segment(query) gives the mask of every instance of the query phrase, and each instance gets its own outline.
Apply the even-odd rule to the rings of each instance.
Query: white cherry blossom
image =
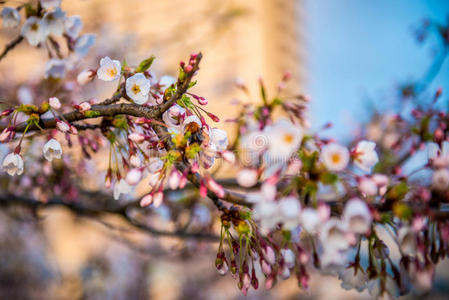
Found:
[[[51,34],[56,36],[60,36],[63,34],[64,30],[64,25],[65,17],[66,13],[64,12],[59,8],[56,9],[52,11],[48,11],[44,16],[42,20],[43,24],[45,25],[46,33],[47,35]]]
[[[44,41],[46,37],[46,30],[45,25],[42,21],[42,20],[34,16],[28,17],[24,24],[21,31],[22,36],[27,40],[30,45],[35,46]]]
[[[375,150],[376,145],[374,142],[368,141],[363,140],[358,143],[355,149],[355,155],[354,162],[356,166],[363,170],[367,172],[370,172],[372,167],[377,163],[379,159],[378,156],[377,152]]]
[[[132,187],[123,179],[122,179],[115,183],[113,192],[113,196],[115,200],[119,200],[121,194],[130,194],[132,191]]]
[[[16,27],[20,25],[21,17],[17,9],[10,7],[4,7],[1,13],[3,27]]]
[[[44,145],[43,150],[43,154],[45,158],[47,161],[51,161],[54,159],[60,159],[62,155],[62,148],[60,144],[57,140],[53,139],[51,139]]]
[[[10,153],[4,158],[2,165],[3,169],[7,174],[11,176],[20,175],[23,173],[24,167],[24,163],[22,158],[20,154]]]
[[[53,97],[49,98],[49,103],[50,107],[56,110],[60,109],[61,108],[61,104],[58,98],[56,97]]]
[[[71,16],[66,18],[65,17],[64,26],[65,32],[70,38],[75,39],[79,36],[79,32],[80,33],[83,26],[82,20],[81,20],[80,16]]]
[[[347,167],[349,160],[349,152],[347,148],[341,145],[334,143],[326,145],[322,148],[321,157],[326,168],[331,171],[341,171]]]
[[[121,65],[119,61],[117,60],[112,60],[108,57],[106,56],[100,60],[100,67],[97,72],[97,76],[100,80],[107,81],[112,81],[118,79],[120,76],[121,69]]]
[[[370,229],[372,221],[372,216],[367,204],[363,201],[357,198],[353,198],[346,203],[343,214],[343,219],[349,231],[355,233],[362,234],[367,233]]]
[[[147,103],[150,89],[150,82],[142,73],[138,73],[126,79],[126,94],[137,104],[142,104]]]
[[[285,119],[280,119],[273,124],[265,127],[264,132],[268,139],[267,155],[270,161],[277,161],[281,160],[283,162],[298,149],[302,140],[303,136],[303,129],[293,124],[289,121]]]

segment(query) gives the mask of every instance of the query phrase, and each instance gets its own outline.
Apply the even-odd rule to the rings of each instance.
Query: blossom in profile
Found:
[[[225,151],[228,146],[228,139],[226,131],[217,128],[214,128],[210,129],[210,135],[209,133],[211,143],[215,144],[218,152]]]
[[[95,41],[95,35],[93,34],[85,34],[83,35],[78,37],[75,42],[74,48],[75,52],[78,56],[83,57],[87,55],[90,48],[94,45]],[[120,73],[120,65],[119,63],[118,73]]]
[[[61,104],[58,98],[56,97],[53,97],[49,98],[49,103],[50,107],[56,110],[60,109],[61,108]]]
[[[61,0],[40,0],[41,6],[45,9],[49,9],[56,8],[60,7],[61,3]]]
[[[45,74],[45,78],[61,79],[65,78],[66,72],[66,63],[64,60],[60,59],[50,59],[46,64]]]
[[[126,94],[137,104],[143,104],[147,102],[150,89],[150,82],[142,73],[138,73],[126,79]]]
[[[317,233],[319,225],[321,224],[321,219],[319,214],[318,211],[312,208],[308,207],[306,207],[301,211],[300,218],[300,222],[305,231],[309,232],[309,233],[313,234]]]
[[[114,185],[113,196],[115,200],[119,200],[121,194],[130,194],[132,191],[132,187],[128,184],[126,180],[122,179],[121,179]]]
[[[358,198],[353,198],[346,203],[343,213],[343,219],[346,226],[348,230],[354,233],[362,234],[367,233],[370,229],[372,221],[372,215],[366,203]]]
[[[345,227],[343,223],[339,219],[335,218],[331,218],[325,223],[323,225],[320,232],[320,238],[327,252],[331,252],[345,250],[349,247],[349,242],[347,238],[346,232],[347,232]]]
[[[52,11],[48,11],[44,16],[42,20],[43,23],[46,30],[46,35],[53,34],[51,35],[60,36],[64,33],[64,24],[66,13],[61,10],[62,9],[58,8]]]
[[[44,145],[43,150],[43,154],[45,159],[50,162],[54,159],[60,159],[62,155],[62,148],[60,144],[57,140],[53,139],[51,139]]]
[[[184,121],[185,113],[185,109],[177,104],[176,104],[172,106],[165,112],[164,112],[162,116],[164,123],[170,127],[177,129],[181,129],[183,121]]]
[[[64,19],[64,28],[65,32],[70,38],[75,39],[79,36],[79,32],[80,33],[83,26],[82,20],[81,20],[80,16],[71,16]]]
[[[300,220],[299,216],[301,211],[301,207],[300,203],[297,198],[290,196],[282,198],[278,201],[278,208],[279,212],[282,217],[282,223],[284,228],[290,230],[295,229],[299,224],[299,220]]]
[[[20,25],[21,17],[17,9],[10,7],[4,7],[1,13],[3,27],[16,27]]]
[[[78,74],[77,79],[78,84],[82,86],[90,82],[94,78],[95,74],[95,72],[91,70],[83,70]]]
[[[117,60],[112,60],[108,57],[106,56],[100,60],[100,67],[97,72],[97,76],[100,80],[107,81],[113,81],[119,78],[120,76],[121,69],[121,65],[119,61]]]
[[[326,168],[331,171],[341,171],[347,167],[349,160],[349,156],[350,158],[349,152],[347,148],[341,145],[334,143],[326,145],[322,148],[321,157]]]
[[[413,257],[416,255],[417,251],[417,244],[415,235],[413,231],[410,227],[406,226],[402,226],[399,230],[397,235],[399,247],[403,255],[407,255]]]
[[[13,153],[9,153],[4,159],[2,165],[3,169],[7,174],[11,176],[20,175],[23,173],[24,167],[24,162],[20,154]]]
[[[356,289],[358,292],[362,292],[366,287],[366,282],[368,281],[368,277],[366,273],[361,269],[356,267],[350,267],[345,269],[339,273],[339,277],[342,281],[341,283],[341,287],[346,290]]]
[[[44,41],[46,37],[46,32],[45,25],[42,21],[42,20],[34,16],[28,18],[27,19],[24,24],[21,31],[22,36],[27,40],[30,45],[35,46]]]
[[[363,140],[358,143],[354,151],[354,161],[355,165],[366,172],[370,172],[372,167],[379,161],[378,155],[375,150],[376,144],[371,141],[367,141]]]
[[[158,84],[161,88],[161,91],[164,92],[167,88],[173,84],[175,84],[177,80],[175,77],[167,75],[163,75],[158,82]]]
[[[303,136],[303,129],[292,123],[286,119],[280,119],[272,125],[266,126],[264,132],[268,139],[268,145],[267,154],[270,160],[285,160],[296,151],[299,147],[301,143]]]

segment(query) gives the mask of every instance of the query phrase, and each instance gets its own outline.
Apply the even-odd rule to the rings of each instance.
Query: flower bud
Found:
[[[81,72],[80,72],[77,77],[77,81],[80,86],[84,85],[90,82],[95,76],[95,74],[96,72],[92,70],[85,70]]]
[[[51,108],[57,110],[61,108],[61,104],[58,98],[56,97],[50,97],[48,101]]]

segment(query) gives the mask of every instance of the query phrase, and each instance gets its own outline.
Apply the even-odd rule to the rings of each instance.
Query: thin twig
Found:
[[[20,35],[17,37],[5,46],[5,48],[1,54],[0,55],[0,61],[4,58],[6,57],[7,53],[13,49],[19,44],[23,41],[23,36]]]

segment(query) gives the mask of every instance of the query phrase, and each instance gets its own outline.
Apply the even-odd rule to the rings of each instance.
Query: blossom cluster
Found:
[[[35,8],[31,3],[14,7],[4,6],[1,13],[3,27],[12,28],[21,27],[20,35],[31,45],[37,47],[44,46],[51,58],[46,64],[45,73],[45,78],[61,79],[65,78],[67,71],[73,69],[76,62],[88,54],[89,50],[95,42],[95,35],[91,34],[80,34],[83,27],[82,19],[78,16],[67,16],[66,12],[61,9],[61,0],[40,0]],[[22,18],[21,11],[23,11],[24,21],[21,25]]]
[[[417,107],[388,115],[374,115],[370,123],[347,145],[310,130],[307,110],[311,98],[303,95],[284,96],[284,88],[291,77],[287,72],[282,78],[275,97],[269,98],[260,80],[261,102],[253,105],[235,103],[240,115],[235,119],[236,139],[230,143],[226,132],[215,125],[221,120],[207,109],[208,99],[192,91],[202,55],[197,52],[178,64],[178,77],[159,76],[152,70],[153,56],[133,66],[111,55],[101,58],[96,66],[80,72],[75,79],[80,88],[93,83],[114,82],[117,86],[112,97],[103,101],[90,99],[68,105],[64,95],[54,94],[39,103],[10,104],[0,115],[1,126],[0,143],[9,144],[11,149],[2,162],[3,171],[13,178],[11,190],[18,194],[17,185],[28,188],[38,200],[44,202],[55,195],[62,195],[69,201],[77,201],[79,183],[71,177],[80,178],[91,171],[103,174],[101,182],[121,204],[130,201],[138,185],[145,185],[145,193],[137,200],[142,209],[162,207],[169,201],[167,195],[170,190],[185,190],[189,181],[195,189],[195,202],[210,198],[221,216],[214,221],[221,228],[215,266],[220,274],[232,273],[244,295],[252,287],[257,290],[261,277],[267,289],[294,274],[300,287],[307,289],[313,270],[338,276],[344,289],[368,290],[375,297],[395,298],[408,292],[413,286],[430,289],[436,264],[449,254],[449,226],[445,205],[449,200],[449,115],[435,105],[441,97],[442,90],[436,90],[429,107]],[[1,14],[5,28],[20,26],[22,8],[26,17],[21,33],[31,46],[45,45],[54,58],[48,62],[46,77],[63,79],[70,62],[84,56],[94,40],[93,35],[80,35],[82,23],[78,16],[66,17],[58,0],[42,1],[34,8],[30,3],[16,8],[4,7]],[[230,191],[213,176],[223,163],[235,168],[235,186]],[[86,161],[102,150],[109,154],[105,171],[98,166],[87,167]],[[428,154],[423,165],[411,171],[407,170],[406,162],[427,150]],[[66,40],[68,56],[62,61],[58,38]],[[203,223],[213,223],[209,210],[201,206]],[[249,90],[241,80],[237,85],[243,91]],[[51,180],[42,182],[41,169]],[[78,141],[78,151],[72,151],[74,140]]]

